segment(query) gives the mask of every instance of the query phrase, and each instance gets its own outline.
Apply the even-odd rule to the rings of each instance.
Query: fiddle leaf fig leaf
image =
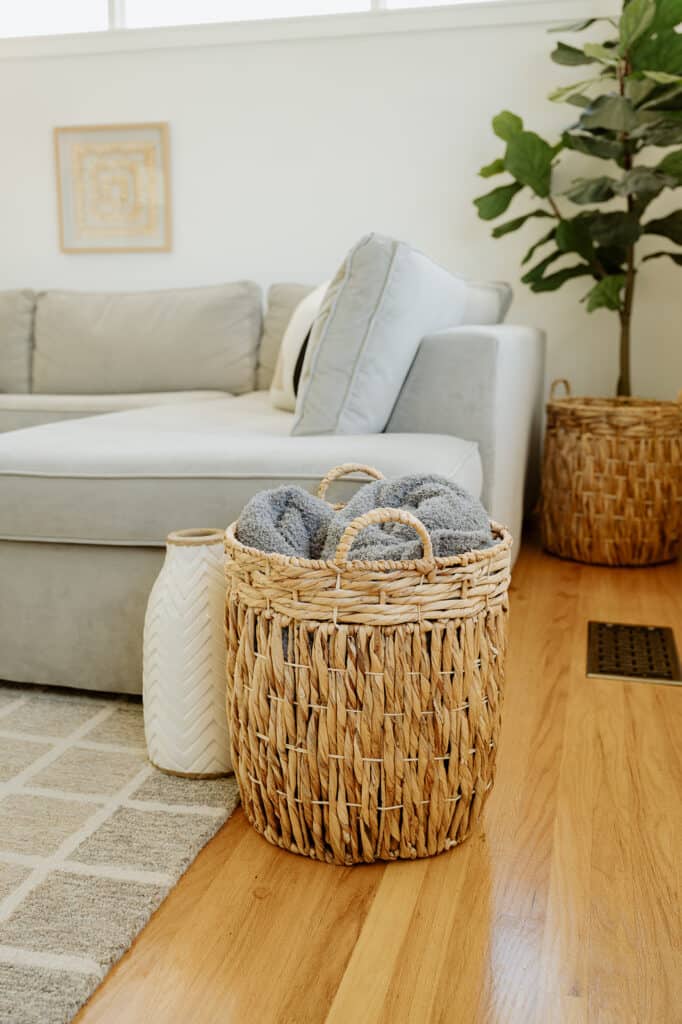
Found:
[[[566,32],[580,32],[588,28],[598,20],[602,20],[603,19],[590,18],[582,21],[564,24],[547,30],[551,33]]]
[[[567,97],[566,102],[572,105],[583,108],[589,107],[592,101],[589,97],[581,93],[575,93]]]
[[[643,259],[643,262],[663,257],[667,257],[680,266],[682,266],[682,254],[679,254],[667,251],[660,251],[646,255]]]
[[[575,252],[588,262],[592,262],[595,256],[594,245],[589,230],[589,215],[582,214],[574,218],[562,220],[557,227],[556,236],[557,246],[564,252]]]
[[[663,119],[651,124],[643,124],[632,133],[632,137],[646,145],[665,147],[682,144],[682,125],[673,121]]]
[[[501,186],[482,196],[474,200],[480,218],[486,220],[491,220],[505,212],[515,195],[521,190],[523,186],[516,182],[509,185]]]
[[[637,114],[629,100],[624,97],[613,95],[605,95],[599,97],[585,110],[580,119],[580,127],[587,129],[600,128],[618,132],[628,132],[637,125]]]
[[[624,154],[624,145],[620,142],[600,136],[589,134],[578,134],[566,131],[563,136],[564,146],[584,154],[604,159],[612,159],[619,163],[622,159]]]
[[[663,32],[667,29],[675,29],[682,21],[682,7],[680,7],[680,0],[657,0],[656,7],[656,11],[652,27],[655,32]]]
[[[539,197],[548,197],[550,190],[552,161],[554,154],[552,147],[534,132],[522,131],[513,135],[508,143],[505,158],[505,166],[516,180],[530,187]]]
[[[644,233],[660,235],[666,237],[678,245],[682,245],[682,210],[677,210],[665,217],[646,222],[643,226]]]
[[[543,277],[545,270],[557,260],[561,258],[564,254],[561,250],[557,249],[549,255],[545,257],[525,273],[521,279],[523,283],[530,284],[538,281]]]
[[[531,290],[536,293],[556,290],[560,287],[567,281],[573,278],[583,276],[591,276],[592,272],[589,266],[583,263],[572,266],[558,271],[531,284]]]
[[[627,247],[612,245],[598,245],[595,250],[595,258],[599,264],[607,273],[611,275],[623,272],[627,262],[628,252]]]
[[[666,175],[671,176],[676,179],[678,184],[682,185],[682,149],[671,152],[661,160],[657,166],[657,170]]]
[[[656,0],[631,0],[624,8],[620,21],[620,48],[622,53],[626,53],[631,46],[642,36],[653,23],[656,13]]]
[[[555,238],[556,234],[557,228],[553,226],[548,233],[543,236],[529,248],[522,261],[522,266],[529,262],[537,250]]]
[[[537,217],[548,218],[552,215],[545,210],[539,209],[518,217],[499,225],[493,229],[492,234],[493,238],[499,238],[520,228],[529,220]]]
[[[493,118],[492,125],[494,133],[505,142],[509,142],[511,138],[523,130],[523,122],[521,118],[509,111],[504,110]]]
[[[577,204],[601,203],[613,198],[617,182],[613,178],[602,176],[591,179],[577,179],[564,194],[568,199]]]
[[[579,93],[585,88],[601,81],[601,78],[592,78],[573,83],[569,85],[560,87],[554,90],[548,95],[548,99],[553,102],[557,102],[570,101],[570,98]]]
[[[618,55],[616,50],[610,49],[602,44],[592,43],[587,43],[584,48],[584,52],[592,61],[596,61],[608,65],[615,65],[618,60]]]
[[[634,168],[625,174],[622,180],[614,185],[614,192],[620,196],[637,195],[644,197],[651,198],[657,195],[666,187],[676,187],[677,179],[673,176],[648,167],[641,166]]]
[[[674,28],[682,22],[682,5],[679,0],[657,0],[656,7],[656,13],[652,27],[657,33],[668,29]]]
[[[626,81],[625,86],[625,95],[632,103],[636,107],[644,102],[656,89],[656,82],[642,78],[629,77]]]
[[[682,36],[671,27],[662,31],[647,35],[640,39],[630,54],[630,60],[633,72],[655,71],[679,74],[682,63]]]
[[[588,313],[600,308],[619,311],[622,307],[621,293],[625,284],[625,276],[620,274],[604,277],[584,296],[582,301],[586,301],[586,306]]]
[[[646,70],[641,73],[648,79],[658,84],[673,84],[682,83],[682,76],[663,71],[656,71]]]
[[[666,89],[661,86],[656,86],[649,98],[640,104],[639,109],[645,111],[649,111],[654,117],[667,114],[674,112],[674,106],[676,101],[682,92],[682,78],[675,84],[669,85]]]
[[[587,49],[583,50],[563,43],[564,42],[558,42],[555,49],[551,54],[551,59],[557,64],[569,66],[575,66],[593,63],[595,58],[587,54]]]
[[[642,233],[642,229],[636,217],[632,214],[619,211],[605,213],[595,213],[590,217],[589,228],[593,241],[606,246],[622,246],[626,247],[635,243]]]
[[[479,176],[486,178],[491,177],[500,173],[504,173],[505,167],[504,158],[499,158],[482,167],[479,171]]]

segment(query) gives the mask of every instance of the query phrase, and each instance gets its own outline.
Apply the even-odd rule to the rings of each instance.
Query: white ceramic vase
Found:
[[[164,565],[151,591],[145,619],[144,636],[143,691],[145,733],[150,761],[165,772],[191,777],[215,777],[231,771],[230,745],[226,714],[226,647],[224,627],[225,590],[223,531],[209,529],[179,530],[168,536]]]

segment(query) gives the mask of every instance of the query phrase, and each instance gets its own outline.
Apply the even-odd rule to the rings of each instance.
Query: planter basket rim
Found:
[[[602,408],[606,410],[632,411],[655,410],[682,412],[682,404],[680,400],[662,400],[620,396],[606,397],[578,396],[551,397],[547,403],[547,407],[578,409],[582,406],[593,411]]]

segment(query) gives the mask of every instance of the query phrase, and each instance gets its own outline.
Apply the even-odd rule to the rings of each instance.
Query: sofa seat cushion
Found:
[[[0,436],[0,539],[116,545],[162,546],[167,534],[178,527],[225,526],[237,518],[244,504],[257,490],[293,482],[312,489],[330,467],[350,460],[378,465],[387,475],[433,470],[458,481],[478,496],[481,488],[481,464],[476,444],[450,436],[401,434],[289,437],[293,415],[273,408],[267,392],[255,392],[244,396],[145,409],[47,425]],[[336,487],[333,500],[348,498],[357,485],[348,483]]]
[[[0,433],[60,421],[144,407],[212,399],[225,397],[225,391],[176,391],[148,393],[104,395],[0,394]]]

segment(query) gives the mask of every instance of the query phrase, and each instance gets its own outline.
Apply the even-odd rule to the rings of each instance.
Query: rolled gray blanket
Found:
[[[321,558],[333,560],[342,534],[352,520],[377,507],[399,508],[411,512],[423,523],[430,535],[435,557],[447,557],[491,546],[494,542],[487,513],[482,504],[462,487],[441,476],[416,474],[389,480],[380,480],[362,486],[345,507],[335,513],[329,524]],[[370,525],[356,537],[349,554],[349,559],[368,560],[402,560],[422,558],[422,544],[412,528],[398,523]]]
[[[242,511],[237,526],[237,537],[242,544],[267,552],[290,556],[316,559],[321,557],[321,552],[334,511],[328,504],[300,487],[284,485],[278,488],[259,492],[251,498]]]

